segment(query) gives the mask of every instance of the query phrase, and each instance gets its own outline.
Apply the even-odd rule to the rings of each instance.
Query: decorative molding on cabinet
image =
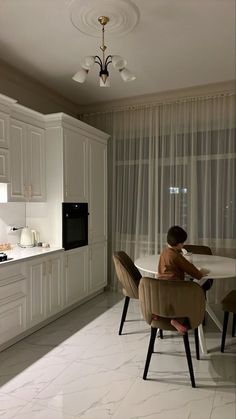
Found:
[[[45,127],[44,115],[38,112],[19,104],[15,104],[12,108],[11,113],[11,117],[24,122],[24,123],[43,128]]]
[[[74,128],[77,132],[78,133],[86,137],[88,137],[97,141],[102,141],[100,142],[106,143],[110,136],[110,135],[103,132],[87,124],[82,121],[70,116],[63,113],[57,113],[55,114],[46,115],[44,116],[45,120],[46,128],[60,127],[72,129]]]
[[[17,100],[15,100],[6,96],[2,94],[0,94],[0,111],[4,112],[8,114],[9,114],[13,105],[17,103]]]

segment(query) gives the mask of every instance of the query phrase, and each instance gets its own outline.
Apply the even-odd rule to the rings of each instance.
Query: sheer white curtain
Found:
[[[235,183],[236,173],[235,103],[234,93],[202,98],[193,98],[169,103],[146,105],[81,116],[84,121],[111,134],[108,153],[109,171],[109,261],[114,250],[124,249],[133,259],[146,254],[159,253],[166,244],[166,232],[171,225],[181,225],[188,233],[188,243],[209,245],[215,253],[236,256],[236,191]],[[229,280],[222,290],[222,282],[218,281],[214,298],[232,285]],[[111,287],[115,287],[116,282],[111,273]]]

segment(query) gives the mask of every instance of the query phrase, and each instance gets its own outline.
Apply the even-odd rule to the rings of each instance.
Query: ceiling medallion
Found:
[[[131,32],[136,26],[139,20],[139,10],[130,0],[85,0],[74,0],[74,1],[71,7],[71,14],[70,16],[73,26],[81,32],[89,36],[96,37],[100,36],[99,28],[100,24],[98,17],[102,15],[109,16],[109,24],[106,29],[110,36],[114,35],[117,36],[122,36]]]

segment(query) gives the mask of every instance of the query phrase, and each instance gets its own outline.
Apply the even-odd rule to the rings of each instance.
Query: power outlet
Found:
[[[14,231],[17,231],[17,228],[15,226],[11,225],[7,226],[7,234],[11,234],[16,232]]]

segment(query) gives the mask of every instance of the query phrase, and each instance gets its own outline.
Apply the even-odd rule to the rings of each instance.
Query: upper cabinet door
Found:
[[[24,163],[25,159],[24,154],[26,150],[26,138],[27,134],[26,129],[26,124],[20,121],[12,119],[10,125],[10,151],[11,173],[11,182],[9,186],[9,191],[8,201],[26,201],[27,184],[27,177],[26,166]]]
[[[101,241],[107,240],[107,145],[103,143],[96,141],[90,140],[89,143],[89,214],[89,239],[90,243],[95,243]]]
[[[27,156],[28,178],[28,182],[29,200],[32,202],[41,202],[46,200],[46,191],[45,168],[45,134],[43,129],[34,126],[28,125],[27,128],[27,136],[28,140],[27,147]]]
[[[10,181],[9,160],[9,153],[8,149],[9,143],[9,115],[5,114],[4,112],[0,112],[0,182],[3,183],[7,183]]]
[[[45,201],[46,197],[45,188],[45,139],[44,130],[38,127],[35,127],[15,119],[11,119],[10,126],[10,151],[11,173],[11,182],[9,186],[8,201],[25,201],[38,202]]]
[[[74,130],[66,129],[64,131],[64,169],[65,167],[64,176],[64,198],[65,202],[88,202],[88,168],[87,145],[87,140]]]
[[[5,113],[0,111],[0,147],[3,148],[8,148],[9,144],[9,115],[5,114]]]

